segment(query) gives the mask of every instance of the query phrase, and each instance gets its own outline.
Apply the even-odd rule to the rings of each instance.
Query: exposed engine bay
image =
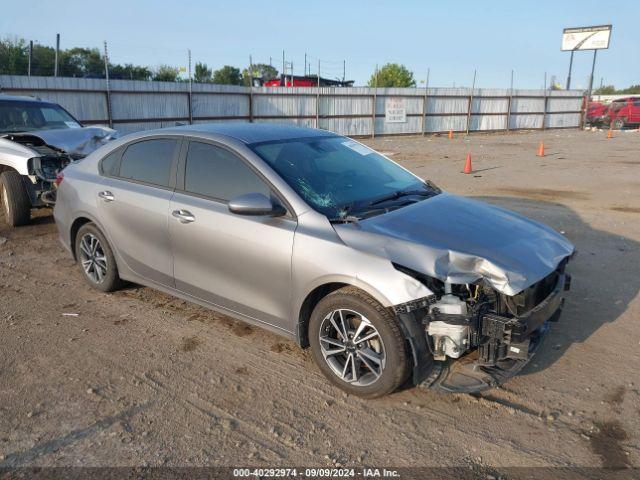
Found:
[[[421,307],[413,310],[405,305],[395,308],[399,316],[412,314],[421,326],[427,351],[422,353],[432,358],[431,371],[422,370],[427,380],[417,379],[424,385],[455,392],[471,392],[491,387],[516,373],[530,360],[548,327],[548,322],[558,320],[564,300],[563,291],[569,290],[571,278],[565,271],[568,257],[549,275],[514,296],[509,296],[479,282],[475,284],[449,284],[397,267],[426,283],[435,294],[425,299]]]
[[[64,168],[72,162],[80,160],[97,148],[117,137],[117,132],[111,129],[100,127],[86,127],[80,128],[58,129],[19,133],[11,133],[3,135],[0,139],[5,142],[12,142],[23,147],[20,153],[26,157],[26,173],[32,181],[25,183],[32,207],[52,206],[56,200],[56,189],[60,174]]]
[[[6,135],[7,139],[21,144],[37,152],[39,155],[29,159],[27,165],[28,171],[30,175],[35,177],[34,190],[30,194],[32,202],[35,206],[39,201],[46,205],[52,205],[55,203],[56,191],[56,180],[60,172],[69,164],[73,161],[83,157],[73,158],[65,152],[48,145],[40,138],[36,136],[26,135]]]

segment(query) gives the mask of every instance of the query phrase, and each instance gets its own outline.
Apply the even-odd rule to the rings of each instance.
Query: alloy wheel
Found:
[[[97,284],[101,283],[107,274],[108,264],[107,259],[99,239],[94,234],[86,233],[82,238],[80,244],[80,259],[84,272],[91,281]]]
[[[384,344],[378,331],[366,317],[355,311],[347,309],[337,309],[326,315],[322,322],[319,337],[322,355],[334,374],[344,381],[356,386],[367,386],[376,382],[381,376],[386,364],[386,357]]]

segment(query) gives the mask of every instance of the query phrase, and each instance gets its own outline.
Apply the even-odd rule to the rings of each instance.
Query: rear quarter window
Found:
[[[117,151],[113,152],[105,157],[100,161],[99,169],[101,174],[107,176],[118,176],[120,153],[121,153],[118,149]]]
[[[122,156],[119,173],[119,177],[151,184],[164,187],[168,187],[170,183],[172,165],[178,143],[177,139],[153,139],[138,142],[131,145],[126,149]]]

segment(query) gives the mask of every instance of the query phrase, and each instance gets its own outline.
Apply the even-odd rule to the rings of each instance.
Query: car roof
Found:
[[[247,144],[300,138],[319,137],[327,137],[338,136],[335,133],[324,130],[280,124],[250,123],[238,123],[206,123],[174,127],[155,131],[155,133],[166,132],[166,133],[173,132],[185,134],[193,133],[212,134],[218,134],[233,138]]]
[[[0,93],[0,101],[9,101],[24,102],[28,102],[44,104],[51,104],[54,102],[45,101],[38,98],[33,97],[29,96],[24,96],[12,95]]]

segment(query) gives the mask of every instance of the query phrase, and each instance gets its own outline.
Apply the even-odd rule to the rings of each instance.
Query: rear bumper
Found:
[[[506,318],[486,314],[482,320],[482,333],[485,340],[477,349],[456,360],[449,359],[445,362],[435,362],[431,374],[420,386],[445,392],[458,393],[470,393],[482,391],[500,384],[519,373],[537,353],[550,327],[550,322],[559,321],[564,301],[563,293],[570,288],[570,275],[561,274],[554,289],[545,300],[524,315],[517,318]]]

